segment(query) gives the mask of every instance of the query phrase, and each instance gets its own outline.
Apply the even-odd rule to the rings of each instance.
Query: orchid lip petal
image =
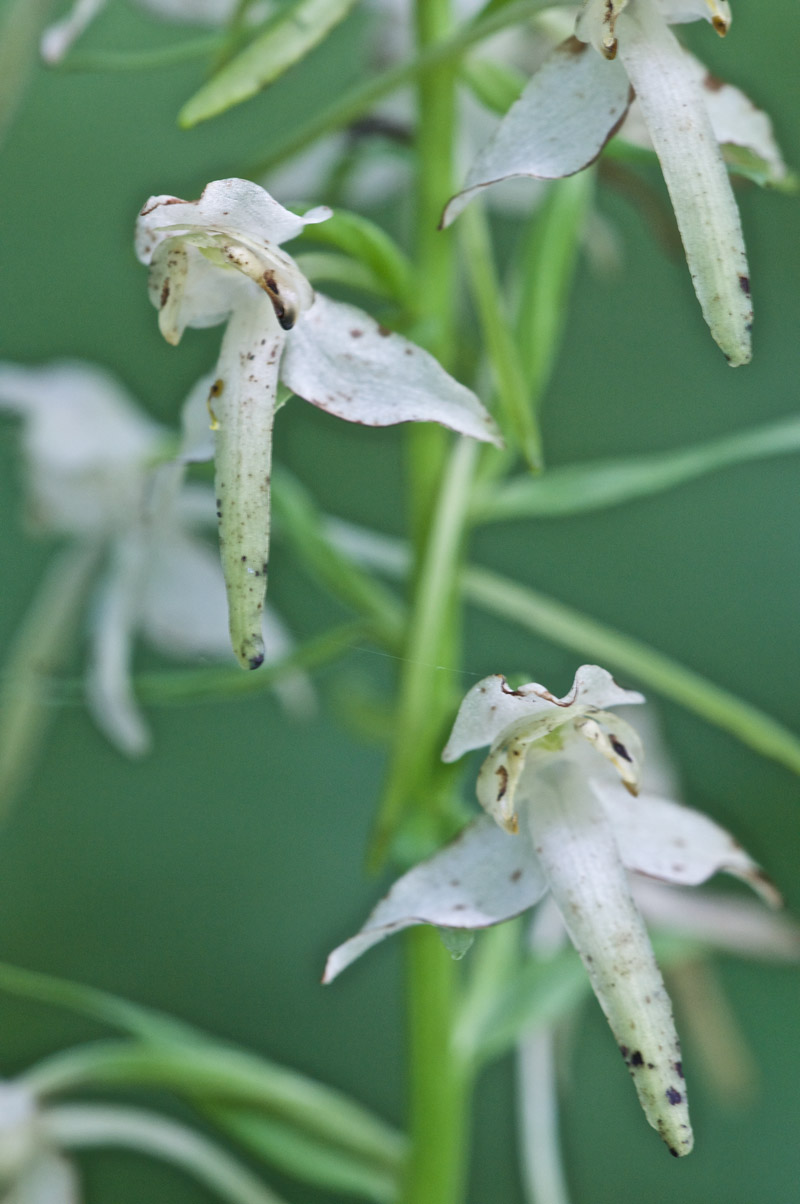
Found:
[[[234,653],[245,669],[257,669],[264,661],[262,618],[267,582],[270,522],[270,477],[272,434],[280,357],[286,335],[281,331],[270,301],[265,296],[234,311],[226,329],[212,393],[212,404],[216,420],[215,481],[221,556],[228,597],[230,630]]]
[[[752,313],[748,268],[740,220],[730,182],[691,61],[653,5],[653,0],[638,0],[619,16],[620,56],[633,85],[669,191],[697,297],[714,338],[733,367],[749,362]]]
[[[526,833],[511,837],[487,817],[482,816],[469,825],[454,841],[398,879],[383,900],[375,908],[358,934],[335,949],[328,958],[323,981],[328,984],[348,965],[368,949],[391,934],[412,925],[426,923],[444,927],[467,929],[483,928],[513,917],[528,909],[542,897],[546,886]]]
[[[689,1153],[693,1144],[681,1064],[681,1055],[670,1004],[643,921],[633,901],[608,817],[580,771],[565,758],[558,758],[537,771],[530,806],[525,811],[533,846],[572,941],[584,963],[592,985],[628,1067],[648,1122],[654,1127],[676,1157]]]

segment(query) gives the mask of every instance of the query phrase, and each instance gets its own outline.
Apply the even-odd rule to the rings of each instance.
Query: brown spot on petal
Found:
[[[377,325],[377,332],[380,336],[385,338],[391,336],[393,332],[388,328],[383,325]]]
[[[170,280],[168,276],[164,281],[161,292],[160,299],[160,308],[164,308],[169,298],[170,292]]]
[[[633,763],[633,759],[622,742],[618,740],[616,736],[610,734],[609,738],[613,750],[621,757],[630,763]]]
[[[640,1051],[637,1050],[632,1053],[630,1061],[630,1066],[641,1066],[645,1063],[642,1055]]]
[[[708,72],[703,80],[703,87],[712,92],[717,92],[721,90],[725,87],[725,82],[710,72]]]
[[[681,1103],[683,1098],[681,1092],[670,1086],[665,1093],[668,1101],[671,1105],[677,1105]]]
[[[499,802],[506,794],[508,786],[508,772],[505,766],[499,766],[495,772],[500,780],[500,783],[496,797]]]
[[[711,22],[713,27],[720,37],[726,36],[728,29],[728,23],[719,15],[713,17]]]
[[[749,277],[741,273],[738,278],[740,287],[745,296],[749,298],[750,296],[750,284]]]
[[[516,882],[520,880],[523,871],[520,869],[516,869],[510,876],[510,882]]]
[[[363,336],[364,333],[363,330],[357,329],[352,329],[349,333],[352,338],[357,339]]]

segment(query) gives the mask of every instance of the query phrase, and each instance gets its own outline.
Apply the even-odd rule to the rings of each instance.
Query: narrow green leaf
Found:
[[[187,1025],[155,1010],[127,1001],[107,992],[45,974],[0,962],[0,992],[61,1008],[147,1040],[171,1040],[196,1039],[198,1033]]]
[[[385,292],[403,305],[408,303],[412,293],[413,269],[410,259],[382,228],[365,217],[343,209],[337,209],[327,221],[305,227],[300,241],[321,243],[336,248],[366,267],[383,286]]]
[[[389,1204],[399,1198],[399,1164],[396,1172],[337,1148],[322,1143],[281,1120],[254,1109],[215,1104],[200,1107],[214,1125],[253,1155],[286,1174],[330,1191],[351,1194],[374,1200],[378,1204]]]
[[[70,53],[52,69],[60,72],[73,73],[99,73],[134,72],[161,69],[206,57],[219,48],[223,41],[219,35],[206,36],[180,42],[138,50],[126,51],[100,50]]]
[[[56,686],[53,677],[62,667],[72,651],[79,614],[100,550],[94,546],[80,546],[63,551],[50,567],[13,643],[0,686],[0,820],[5,818],[26,781],[38,754],[54,709],[51,705]]]
[[[542,205],[532,216],[519,261],[515,332],[524,377],[533,411],[538,411],[550,380],[564,333],[583,229],[593,194],[594,172],[587,170],[549,184]]]
[[[292,256],[301,272],[314,284],[325,283],[334,283],[374,294],[383,298],[392,299],[384,283],[376,277],[371,270],[348,256],[331,252],[314,251]]]
[[[45,1095],[81,1087],[140,1086],[164,1088],[202,1105],[231,1104],[261,1110],[323,1141],[396,1172],[404,1151],[404,1140],[394,1129],[336,1090],[236,1047],[218,1044],[201,1033],[194,1033],[188,1027],[178,1040],[156,1034],[155,1041],[140,1044],[127,1041],[104,1041],[59,1053],[43,1061],[26,1074],[25,1081],[33,1089]]]
[[[503,420],[503,433],[519,450],[533,470],[541,468],[541,436],[531,403],[531,395],[525,377],[519,344],[515,338],[496,271],[488,223],[481,202],[476,200],[463,214],[459,227],[473,300],[483,332]]]
[[[470,567],[465,571],[462,579],[465,596],[478,606],[534,632],[549,641],[572,650],[592,661],[618,669],[730,734],[759,753],[776,761],[796,773],[800,773],[800,737],[764,712],[640,641],[626,635],[534,590],[481,568]]]
[[[538,478],[522,477],[483,492],[476,498],[473,516],[479,521],[488,522],[519,518],[565,516],[615,505],[657,493],[725,467],[770,456],[790,454],[800,451],[800,418],[794,417],[684,449],[622,460],[600,461],[551,469]]]
[[[354,6],[356,0],[297,0],[289,9],[282,9],[250,45],[228,63],[184,105],[179,114],[179,124],[184,128],[189,128],[220,114],[250,98],[272,83],[319,44],[337,24],[343,20]]]

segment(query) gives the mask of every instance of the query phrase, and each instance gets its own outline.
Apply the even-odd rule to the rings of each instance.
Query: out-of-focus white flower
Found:
[[[86,697],[96,722],[115,743],[130,755],[146,751],[150,737],[133,695],[130,677],[133,646],[138,633],[165,654],[180,658],[228,658],[227,605],[221,568],[214,550],[194,532],[214,521],[214,492],[205,486],[183,484],[184,463],[208,454],[198,444],[196,413],[200,402],[204,409],[210,381],[205,378],[196,386],[186,406],[190,421],[182,439],[181,462],[164,462],[175,451],[174,436],[147,417],[108,372],[87,363],[63,362],[40,368],[0,364],[0,406],[23,416],[22,438],[30,511],[37,528],[99,547],[103,558],[91,613]],[[289,637],[279,619],[271,613],[265,620],[264,638],[270,660],[286,654]],[[308,687],[301,681],[294,684],[303,693]]]
[[[634,93],[651,141],[661,163],[697,296],[713,336],[733,367],[750,360],[751,305],[749,275],[739,215],[706,100],[707,91],[698,75],[695,60],[680,46],[668,25],[705,18],[723,35],[730,24],[730,8],[723,0],[588,0],[578,17],[575,36],[562,44],[538,70],[469,171],[463,190],[448,203],[443,221],[448,225],[480,190],[516,175],[550,179],[571,175],[592,163],[623,121]],[[752,128],[752,119],[739,113],[739,121]]]
[[[325,220],[330,211],[317,209],[301,217],[287,211],[262,189],[247,180],[230,179],[210,183],[196,202],[161,195],[148,200],[137,221],[136,243],[139,259],[150,267],[150,297],[159,312],[159,327],[167,341],[177,345],[185,328],[227,324],[208,402],[215,431],[216,493],[222,561],[228,593],[231,640],[241,666],[256,669],[264,659],[260,620],[265,596],[269,541],[271,444],[279,375],[290,391],[335,416],[364,425],[381,426],[410,421],[432,421],[483,441],[500,442],[495,424],[476,396],[446,373],[430,354],[384,327],[360,310],[317,294],[280,244],[298,235],[307,223]]]
[[[656,795],[637,794],[642,760],[640,742],[633,728],[606,708],[643,702],[641,695],[620,688],[604,669],[585,665],[577,672],[571,692],[561,700],[535,682],[513,691],[501,675],[483,679],[465,697],[443,756],[448,762],[481,745],[492,745],[477,782],[478,799],[489,814],[469,825],[455,841],[399,879],[356,935],[329,955],[325,976],[327,982],[367,949],[391,933],[420,922],[447,928],[482,928],[516,916],[550,892],[630,1070],[645,1116],[677,1157],[690,1151],[692,1143],[680,1051],[670,1005],[643,921],[629,888],[627,869],[672,884],[697,885],[721,870],[742,878],[774,905],[780,898],[763,873],[727,832],[698,812]]]
[[[75,0],[72,8],[65,17],[47,28],[43,34],[40,48],[43,59],[51,65],[60,62],[72,46],[106,5],[107,0]],[[226,23],[235,13],[238,0],[134,0],[143,8],[164,20],[216,26]],[[251,7],[248,17],[251,22],[264,20],[274,6],[271,0],[263,1]]]

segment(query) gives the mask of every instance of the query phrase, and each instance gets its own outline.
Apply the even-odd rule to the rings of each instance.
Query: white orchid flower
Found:
[[[730,8],[724,0],[588,0],[577,19],[576,36],[563,43],[537,71],[467,175],[464,188],[446,207],[443,222],[448,225],[478,192],[497,182],[522,175],[547,180],[571,175],[592,163],[619,127],[635,94],[667,184],[697,297],[712,335],[733,367],[749,361],[752,314],[748,268],[739,214],[706,101],[706,93],[692,60],[669,29],[669,25],[705,18],[723,35],[730,24]]]
[[[720,870],[744,879],[774,905],[779,896],[753,861],[724,829],[699,813],[654,794],[636,796],[642,752],[634,729],[606,708],[643,702],[642,695],[620,688],[606,671],[594,665],[579,668],[570,694],[560,699],[535,682],[513,691],[501,675],[478,682],[463,701],[443,757],[449,762],[486,743],[492,747],[478,777],[478,798],[489,814],[471,823],[455,841],[399,879],[356,935],[329,955],[324,981],[329,981],[373,944],[407,926],[424,922],[447,928],[481,929],[520,914],[550,891],[630,1070],[647,1119],[676,1156],[688,1153],[693,1145],[680,1052],[668,997],[628,881],[627,870],[675,884],[698,885]]]
[[[279,246],[300,233],[306,223],[324,220],[330,211],[317,209],[300,218],[286,210],[261,188],[246,180],[230,179],[209,183],[198,201],[188,202],[166,196],[151,197],[139,216],[136,235],[138,257],[150,267],[150,297],[159,310],[159,327],[167,341],[177,345],[186,326],[208,326],[228,322],[208,404],[216,436],[216,490],[222,563],[227,586],[233,649],[242,667],[253,669],[262,663],[261,615],[265,596],[269,539],[271,443],[279,375],[293,393],[333,415],[367,426],[383,426],[408,421],[432,421],[483,441],[500,441],[492,420],[475,395],[448,375],[430,355],[354,307],[317,295],[292,259]]]
[[[174,451],[175,436],[148,418],[112,376],[96,366],[75,362],[61,362],[38,369],[0,363],[0,406],[23,416],[22,438],[31,515],[38,529],[70,538],[77,547],[94,546],[102,560],[90,619],[87,700],[95,721],[114,743],[131,755],[147,751],[149,734],[134,698],[130,678],[134,640],[140,633],[150,645],[175,658],[228,658],[226,594],[218,556],[194,531],[214,522],[214,494],[208,487],[183,483],[183,462],[164,462]],[[205,377],[194,389],[185,407],[188,420],[181,447],[181,461],[208,458],[208,449],[198,445],[207,433],[197,431],[198,402],[204,409],[210,381]],[[269,659],[277,659],[287,652],[288,635],[276,615],[265,615],[264,635]],[[302,680],[289,684],[289,702],[308,688]]]

